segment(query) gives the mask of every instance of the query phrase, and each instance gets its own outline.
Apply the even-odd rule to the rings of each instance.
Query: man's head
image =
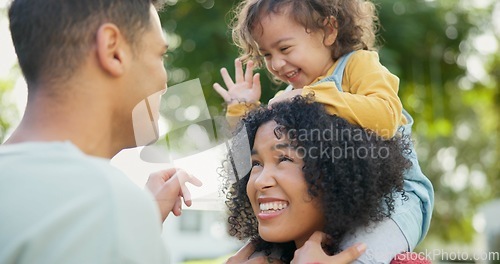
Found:
[[[38,135],[50,134],[51,139],[69,139],[84,146],[112,138],[111,146],[99,148],[99,153],[87,152],[92,154],[109,156],[126,147],[132,147],[139,143],[136,137],[146,131],[156,131],[160,97],[166,88],[167,76],[163,60],[167,47],[167,42],[162,30],[157,10],[161,6],[158,0],[14,0],[9,8],[10,27],[13,41],[21,68],[28,84],[28,105],[22,127],[30,129],[20,129]],[[92,136],[79,133],[84,128],[93,132]],[[31,120],[37,120],[45,125],[35,130],[36,124]],[[148,120],[140,124],[133,124],[134,120]],[[133,111],[136,109],[146,109],[143,111]]]
[[[89,51],[94,46],[97,30],[104,23],[111,23],[117,26],[123,36],[133,48],[139,44],[143,33],[151,26],[150,4],[159,5],[153,0],[21,0],[13,0],[9,10],[10,28],[13,41],[20,65],[28,84],[35,84],[57,81],[64,81],[81,65]]]

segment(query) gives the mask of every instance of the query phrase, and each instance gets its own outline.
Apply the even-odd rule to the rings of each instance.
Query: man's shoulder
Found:
[[[159,220],[160,216],[155,207],[154,199],[129,180],[122,172],[110,165],[108,160],[86,156],[70,145],[60,144],[42,145],[4,146],[0,148],[0,208],[2,216],[0,220],[0,248],[29,247],[36,244],[38,248],[64,248],[60,243],[78,243],[78,250],[71,252],[71,258],[86,260],[80,263],[90,263],[99,257],[112,259],[121,257],[146,258],[139,250],[145,250],[136,240],[150,247],[156,246],[150,243],[161,243]],[[0,263],[5,256],[9,257],[18,251],[4,251],[0,250]],[[153,255],[164,254],[158,246],[147,252]],[[35,256],[37,251],[25,250],[22,254],[26,256]],[[62,255],[67,253],[57,252]]]
[[[66,172],[71,171],[66,177],[74,177],[83,174],[91,176],[95,174],[105,174],[109,173],[116,174],[120,174],[120,171],[110,165],[108,160],[89,156],[83,153],[75,146],[68,142],[51,142],[47,143],[39,142],[32,142],[10,145],[0,146],[0,168],[8,168],[9,174],[20,173],[26,173],[25,176],[32,176],[26,172],[37,170],[37,175],[44,174],[48,176],[55,176]]]
[[[109,160],[86,155],[70,143],[63,142],[55,143],[31,143],[2,146],[0,150],[0,171],[4,172],[0,177],[0,182],[6,183],[1,185],[8,186],[13,192],[26,185],[30,185],[35,192],[46,193],[54,192],[61,196],[76,197],[80,194],[85,195],[89,190],[97,197],[107,200],[127,195],[135,197],[144,196],[144,192],[128,179],[124,173],[110,164]]]

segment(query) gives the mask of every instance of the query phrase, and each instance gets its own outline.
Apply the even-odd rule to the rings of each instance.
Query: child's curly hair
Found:
[[[339,249],[339,245],[346,234],[354,232],[356,228],[366,226],[371,223],[381,221],[392,213],[396,199],[399,201],[406,198],[403,189],[403,172],[412,164],[404,155],[409,152],[409,141],[399,136],[389,139],[380,138],[374,133],[352,124],[341,118],[327,113],[322,104],[314,102],[311,97],[305,98],[297,95],[292,101],[273,104],[272,109],[259,108],[249,112],[239,125],[239,129],[245,129],[248,137],[248,142],[252,150],[257,130],[261,125],[273,120],[278,124],[274,134],[278,137],[285,136],[293,144],[304,151],[303,158],[304,164],[303,171],[310,195],[319,199],[327,224],[322,231],[329,235],[331,239],[325,249],[328,254],[335,254]],[[226,182],[224,191],[227,199],[229,234],[242,240],[249,238],[254,242],[257,251],[262,251],[269,256],[273,251],[281,254],[282,261],[290,262],[296,249],[293,241],[286,243],[273,243],[264,241],[259,235],[257,219],[252,209],[246,190],[250,172],[246,171],[246,175],[236,175],[238,163],[242,161],[241,144],[246,145],[241,139],[246,137],[234,137],[228,156],[220,173],[225,179],[232,178],[240,179],[232,184]],[[360,150],[373,150],[371,155]],[[323,149],[332,150],[325,152],[319,152]]]
[[[324,22],[326,21],[333,22],[329,18],[333,17],[336,22],[333,25],[338,31],[336,42],[331,46],[332,58],[336,60],[350,51],[363,49],[368,50],[375,50],[376,33],[378,30],[378,18],[374,4],[368,0],[243,0],[234,10],[234,16],[231,25],[233,42],[239,47],[242,61],[253,60],[258,67],[264,65],[252,34],[262,17],[271,14],[289,14],[295,21],[304,26],[307,31],[325,30],[326,26]]]

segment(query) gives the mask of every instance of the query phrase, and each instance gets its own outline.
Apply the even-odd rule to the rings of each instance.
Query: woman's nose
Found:
[[[262,190],[275,186],[276,184],[275,177],[274,179],[275,174],[274,169],[270,167],[264,167],[261,172],[257,175],[254,185],[257,190]]]

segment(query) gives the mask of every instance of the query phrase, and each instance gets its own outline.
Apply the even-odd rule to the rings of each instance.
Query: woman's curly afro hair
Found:
[[[248,141],[252,150],[257,130],[261,125],[274,120],[278,125],[274,132],[277,137],[285,136],[298,148],[305,150],[303,156],[304,165],[303,170],[305,180],[308,186],[309,195],[320,200],[327,225],[321,230],[330,236],[330,240],[325,247],[326,253],[333,254],[339,251],[339,245],[346,234],[354,232],[357,228],[367,226],[371,223],[380,221],[392,213],[395,202],[406,198],[403,189],[403,172],[412,164],[405,156],[409,151],[409,141],[399,136],[386,140],[372,132],[351,124],[337,116],[328,114],[320,103],[313,102],[311,98],[297,96],[290,101],[273,104],[271,109],[263,107],[249,112],[241,121],[237,130],[245,129],[248,136]],[[290,262],[296,249],[293,241],[286,243],[274,243],[265,241],[259,237],[257,219],[253,212],[246,190],[250,172],[245,175],[236,175],[234,151],[230,151],[223,170],[219,173],[226,178],[240,178],[234,183],[225,182],[226,203],[228,210],[228,224],[229,234],[240,239],[250,238],[255,245],[257,251],[262,251],[269,255],[273,252],[278,252],[284,262]],[[238,145],[239,136],[232,141],[233,146]]]

